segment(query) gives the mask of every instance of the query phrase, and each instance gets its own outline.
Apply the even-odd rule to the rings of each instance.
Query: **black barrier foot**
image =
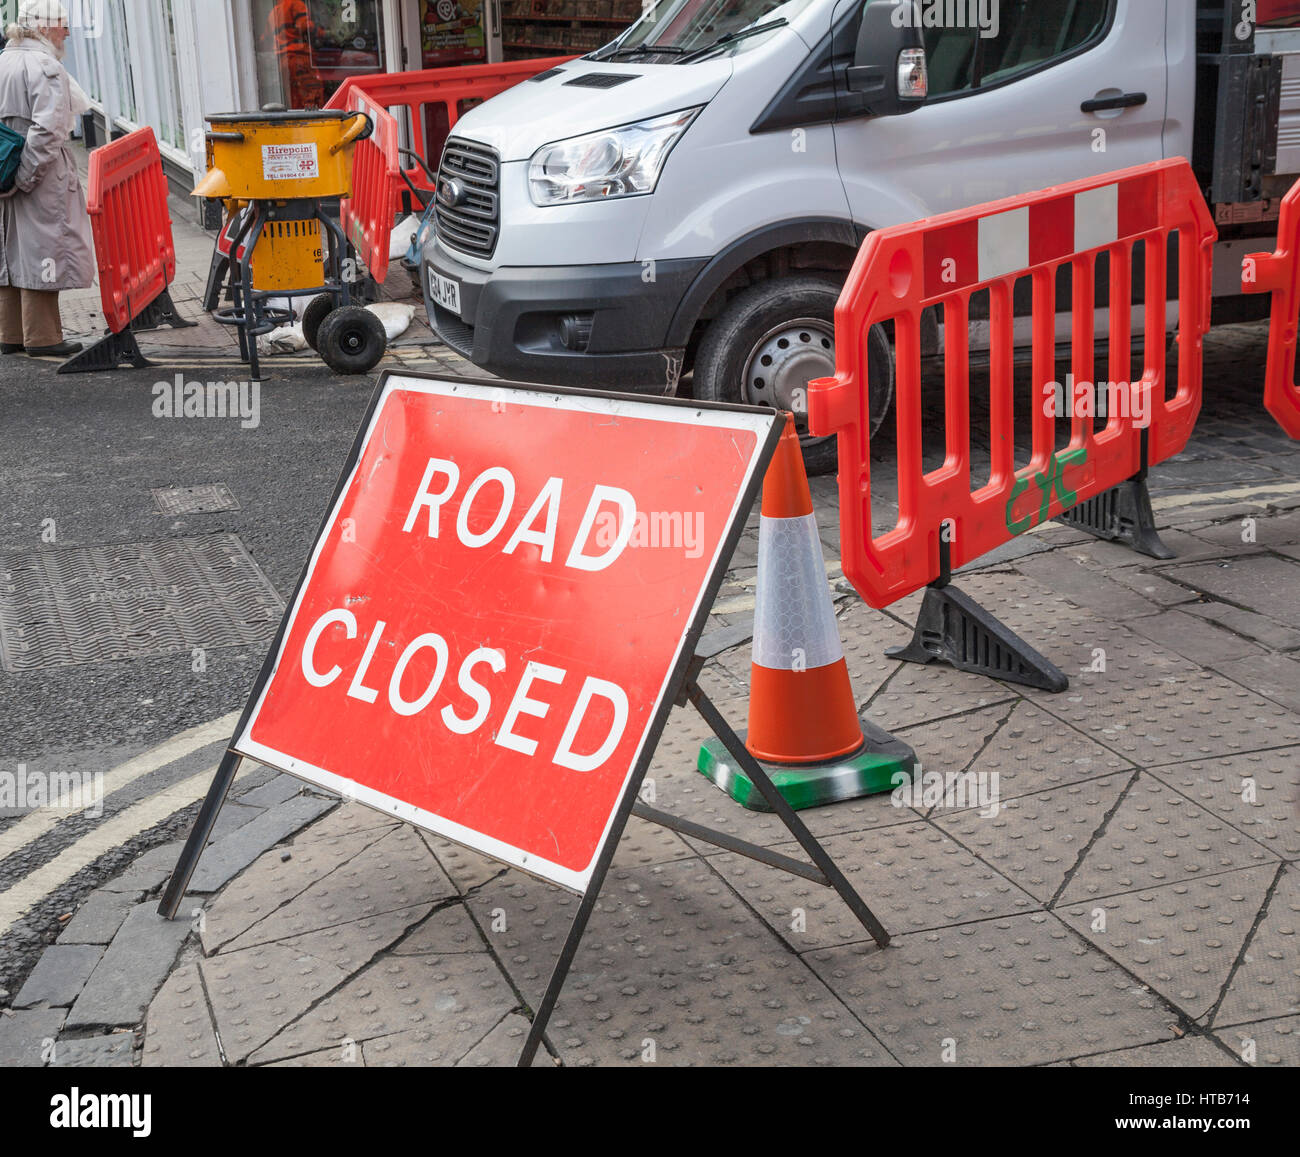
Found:
[[[1158,559],[1171,559],[1178,556],[1161,541],[1156,527],[1145,477],[1137,477],[1079,504],[1059,517],[1058,521],[1102,540],[1121,543],[1142,554]]]
[[[130,328],[136,332],[155,329],[164,325],[174,328],[186,328],[195,327],[197,323],[184,318],[177,310],[168,290],[164,289],[156,298],[141,310],[140,314],[130,322]]]
[[[957,669],[1058,693],[1069,688],[1068,678],[1052,663],[966,594],[950,586],[927,588],[912,641],[908,646],[888,649],[887,655],[898,660],[921,664],[944,662]]]
[[[60,365],[56,373],[61,374],[96,372],[114,370],[120,367],[125,360],[134,368],[144,368],[153,365],[142,353],[132,331],[129,327],[119,333],[109,333],[98,341]]]

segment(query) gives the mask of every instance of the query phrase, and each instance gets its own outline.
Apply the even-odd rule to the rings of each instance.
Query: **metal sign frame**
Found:
[[[655,711],[647,725],[637,759],[619,797],[581,899],[519,1059],[520,1068],[532,1064],[630,816],[641,818],[835,890],[881,949],[889,945],[889,934],[790,805],[699,685],[698,676],[707,658],[697,650],[709,615],[784,428],[784,415],[762,407],[745,407],[493,380],[457,379],[462,382],[541,393],[628,400],[660,406],[772,416],[772,424],[763,441],[716,558],[708,574]],[[673,706],[693,706],[752,780],[767,803],[813,862],[807,863],[648,806],[638,798]],[[312,568],[307,564],[299,578],[278,629],[157,909],[164,918],[174,918],[244,757],[234,746],[247,729],[272,675]],[[381,375],[313,543],[312,557],[325,537],[349,485],[391,377],[420,380],[443,380],[434,375],[388,371]]]

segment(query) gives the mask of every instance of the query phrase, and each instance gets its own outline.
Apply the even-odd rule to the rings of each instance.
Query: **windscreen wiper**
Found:
[[[765,23],[741,29],[718,38],[709,44],[688,53],[682,57],[679,63],[685,63],[731,43],[746,38],[787,25],[789,20],[783,17]]]
[[[613,59],[619,56],[641,54],[662,54],[678,56],[684,56],[688,54],[688,50],[683,48],[671,46],[655,46],[642,43],[635,46],[623,48],[616,48],[602,55],[594,55],[588,58],[594,61],[601,61]]]

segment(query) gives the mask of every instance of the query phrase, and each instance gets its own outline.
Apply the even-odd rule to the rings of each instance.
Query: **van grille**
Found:
[[[455,249],[485,258],[491,257],[495,249],[499,228],[499,163],[496,153],[485,146],[452,137],[446,142],[439,171],[435,212],[438,233],[442,241]],[[446,204],[444,192],[454,182],[464,192],[459,204]]]

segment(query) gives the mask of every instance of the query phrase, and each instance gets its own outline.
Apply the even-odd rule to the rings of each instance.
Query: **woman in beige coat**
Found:
[[[16,23],[6,29],[7,44],[0,56],[0,120],[26,138],[13,194],[0,198],[0,353],[62,358],[78,351],[81,344],[64,340],[58,301],[58,291],[92,286],[95,272],[93,241],[84,197],[69,140],[75,116],[86,108],[86,97],[60,62],[69,31],[67,12],[60,0],[23,0]]]

